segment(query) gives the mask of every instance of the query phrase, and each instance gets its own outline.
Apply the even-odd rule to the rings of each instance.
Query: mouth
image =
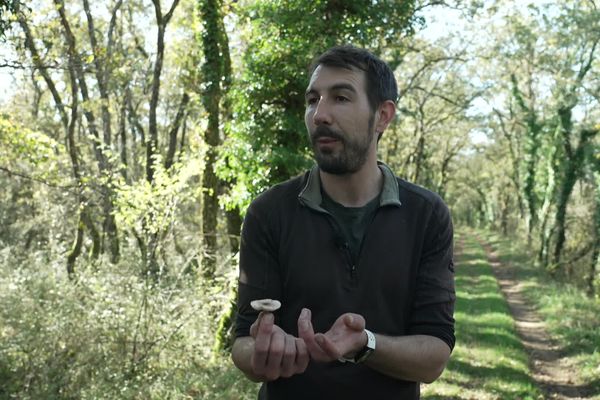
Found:
[[[322,145],[326,145],[335,143],[340,141],[339,139],[327,136],[323,136],[316,139],[316,143]]]
[[[326,126],[318,126],[312,134],[311,140],[313,145],[320,146],[331,146],[344,141],[342,135],[334,130]]]

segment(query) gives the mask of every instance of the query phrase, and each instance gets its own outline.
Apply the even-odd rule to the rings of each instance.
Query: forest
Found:
[[[241,225],[250,200],[271,186],[303,172],[314,163],[304,123],[305,94],[310,61],[332,45],[349,44],[370,49],[392,66],[400,89],[396,117],[379,142],[380,158],[401,177],[440,194],[449,206],[462,250],[469,252],[469,236],[477,235],[519,248],[526,256],[518,261],[546,279],[548,291],[579,296],[572,308],[559,310],[565,315],[588,306],[593,311],[572,326],[600,325],[600,87],[600,7],[595,0],[128,0],[0,0],[0,331],[0,399],[254,399],[257,387],[232,366],[229,354],[236,303],[237,261]],[[583,370],[587,394],[600,396],[600,337],[591,327],[578,343],[587,355],[571,367]],[[541,395],[529,386],[520,393],[472,394],[425,392],[425,399],[539,399]],[[451,372],[461,370],[453,364],[444,381],[453,385]]]

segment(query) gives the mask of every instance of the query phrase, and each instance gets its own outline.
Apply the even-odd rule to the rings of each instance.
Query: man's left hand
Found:
[[[311,359],[316,361],[325,362],[335,361],[343,357],[350,358],[365,346],[367,342],[367,337],[365,331],[365,320],[361,315],[353,313],[345,313],[338,318],[327,332],[323,333],[315,333],[311,321],[311,313],[309,309],[303,309],[298,322],[299,332],[299,336],[303,339],[307,346]]]

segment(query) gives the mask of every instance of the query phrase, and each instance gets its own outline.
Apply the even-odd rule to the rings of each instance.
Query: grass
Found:
[[[194,399],[211,400],[256,400],[260,384],[252,382],[245,377],[233,364],[228,354],[224,354],[213,362],[204,368],[196,387],[190,394]]]
[[[563,354],[569,360],[568,364],[572,366],[573,370],[578,371],[578,379],[574,384],[584,387],[591,398],[600,400],[600,299],[587,297],[583,290],[567,283],[557,281],[549,276],[547,272],[533,264],[533,260],[522,243],[489,232],[484,234],[487,241],[493,245],[503,263],[510,263],[513,267],[517,277],[522,283],[525,289],[524,294],[540,315],[545,321],[549,334],[563,350]]]
[[[542,399],[541,394],[529,374],[527,355],[516,333],[513,320],[486,258],[484,250],[474,241],[473,236],[458,232],[456,241],[460,252],[456,262],[456,277],[457,299],[455,313],[457,343],[450,361],[445,371],[437,381],[430,385],[423,385],[423,400],[443,399],[523,399]]]

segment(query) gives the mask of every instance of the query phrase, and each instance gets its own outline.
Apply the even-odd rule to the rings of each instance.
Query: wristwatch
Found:
[[[343,357],[338,360],[344,362],[349,362],[358,364],[363,362],[372,354],[376,347],[376,340],[375,335],[370,331],[364,328],[364,330],[367,335],[367,342],[365,346],[355,354],[354,358],[345,358]]]

